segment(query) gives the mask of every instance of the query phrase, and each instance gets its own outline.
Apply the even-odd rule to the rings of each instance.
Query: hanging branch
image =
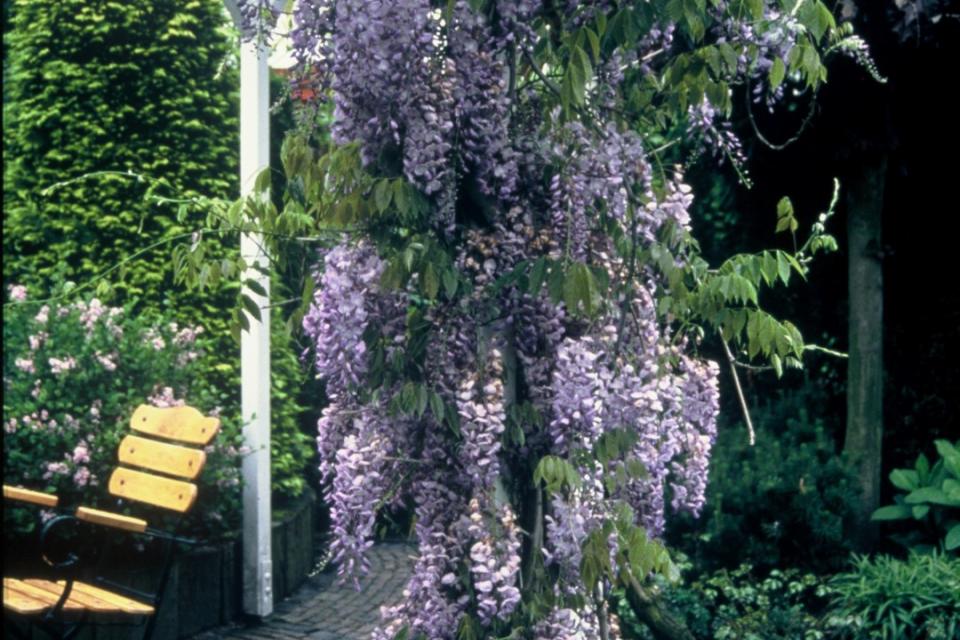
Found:
[[[721,340],[734,382],[737,394],[748,430],[750,447],[755,444],[755,433],[750,414],[736,369],[737,363],[726,341],[721,334]]]
[[[748,118],[754,133],[759,141],[772,150],[780,151],[786,148],[798,140],[802,135],[812,120],[815,112],[817,95],[819,90],[819,86],[815,89],[811,97],[808,111],[796,133],[784,142],[779,144],[771,142],[762,134],[756,121],[753,112],[751,98],[751,86],[749,77],[746,82],[745,101]]]

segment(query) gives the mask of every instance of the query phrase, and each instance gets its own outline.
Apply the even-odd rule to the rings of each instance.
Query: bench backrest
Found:
[[[109,493],[117,497],[140,502],[181,513],[191,508],[197,498],[197,487],[193,482],[205,464],[206,455],[202,447],[210,442],[220,429],[220,419],[206,416],[196,409],[188,406],[164,408],[140,405],[134,413],[130,422],[131,429],[141,435],[128,435],[121,442],[118,453],[120,465],[111,475],[108,486]]]

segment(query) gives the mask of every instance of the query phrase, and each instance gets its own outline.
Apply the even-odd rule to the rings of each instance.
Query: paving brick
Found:
[[[370,574],[362,580],[359,593],[351,584],[337,584],[335,573],[324,573],[311,576],[290,597],[276,604],[274,615],[254,625],[231,624],[193,636],[190,640],[292,640],[296,639],[323,640],[368,640],[379,619],[380,606],[396,604],[400,599],[413,565],[416,551],[412,545],[397,543],[384,543],[370,549]]]

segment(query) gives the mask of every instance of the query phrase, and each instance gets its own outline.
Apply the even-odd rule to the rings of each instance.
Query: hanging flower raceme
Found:
[[[332,398],[337,398],[349,389],[358,386],[366,371],[366,347],[363,338],[371,306],[371,288],[375,287],[383,268],[378,256],[371,249],[343,244],[332,248],[324,257],[324,266],[315,298],[303,321],[304,334],[312,341],[317,373],[326,381],[328,393]]]

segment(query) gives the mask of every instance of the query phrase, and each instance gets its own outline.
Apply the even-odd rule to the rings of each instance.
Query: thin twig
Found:
[[[736,362],[732,353],[726,341],[721,334],[721,341],[728,361],[735,385],[735,387],[748,430],[750,447],[755,444],[755,432],[749,411],[736,369]]]
[[[636,271],[637,255],[638,225],[636,208],[632,217],[630,261],[628,267],[628,273],[625,281],[624,298],[621,304],[620,317],[618,320],[618,331],[617,340],[614,348],[613,361],[617,362],[623,342],[626,317],[631,301],[631,287]]]
[[[427,461],[404,457],[390,456],[383,456],[382,459],[388,461],[402,462],[406,463],[417,464],[427,464]]]
[[[532,57],[530,53],[523,47],[522,52],[525,59],[533,71],[550,90],[558,96],[561,96],[561,90],[555,83],[545,76],[539,66]]]
[[[752,93],[749,79],[747,79],[745,88],[746,104],[746,109],[749,121],[754,132],[758,139],[766,146],[774,150],[780,151],[797,141],[802,135],[812,120],[815,111],[816,103],[816,98],[820,87],[815,89],[810,99],[810,106],[808,112],[796,133],[784,142],[779,144],[771,142],[762,134],[756,121],[753,113],[751,97]]]
[[[762,372],[774,370],[774,366],[766,365],[761,366],[743,362],[739,360],[734,360],[734,364],[739,367],[746,370],[758,372]]]
[[[835,357],[846,359],[849,357],[847,353],[841,352],[817,345],[813,344],[804,345],[804,351],[815,351],[819,352]]]
[[[109,274],[124,267],[136,258],[155,249],[160,246],[166,244],[192,236],[194,232],[188,232],[162,239],[147,246],[135,252],[111,267],[97,274],[91,279],[72,288],[62,294],[42,299],[18,301],[9,301],[3,304],[4,307],[15,305],[28,304],[40,304],[57,301],[71,296],[80,291],[85,289],[102,280]],[[218,233],[226,233],[222,231]]]

